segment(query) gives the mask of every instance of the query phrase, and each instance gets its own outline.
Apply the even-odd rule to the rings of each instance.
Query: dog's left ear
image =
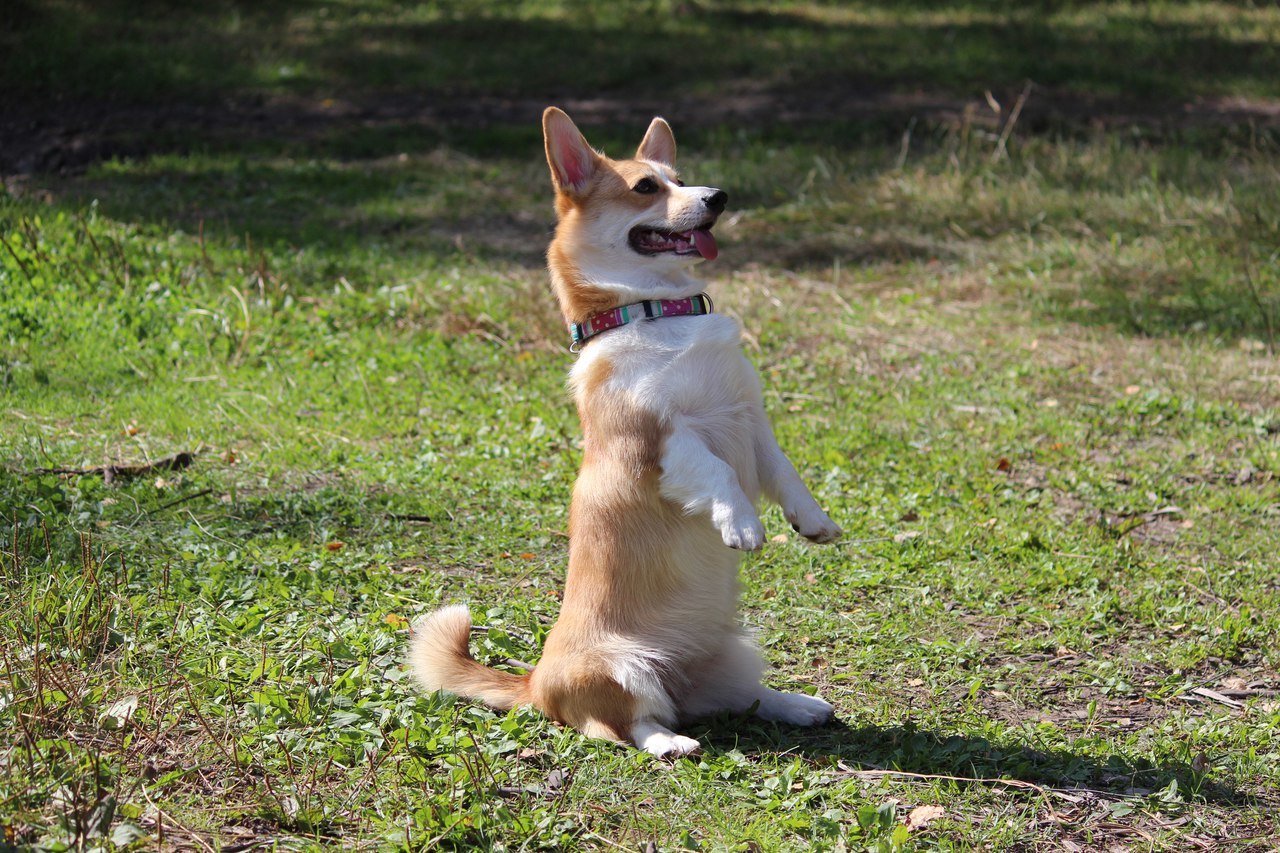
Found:
[[[666,121],[660,117],[654,117],[644,137],[637,150],[636,158],[657,162],[674,168],[676,156],[676,145],[673,133]]]

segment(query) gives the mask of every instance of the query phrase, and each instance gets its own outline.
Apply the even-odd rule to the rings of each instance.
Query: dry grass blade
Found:
[[[105,483],[109,485],[118,479],[129,479],[147,475],[160,471],[178,471],[189,467],[195,460],[197,453],[184,451],[150,462],[131,465],[123,464],[111,464],[86,468],[36,468],[34,474],[54,474],[66,476],[84,476],[97,475],[102,476]]]

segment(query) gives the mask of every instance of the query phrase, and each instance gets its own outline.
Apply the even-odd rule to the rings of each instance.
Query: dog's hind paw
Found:
[[[634,724],[631,734],[634,742],[641,749],[657,757],[672,759],[701,753],[701,743],[694,739],[674,733],[664,727],[652,722],[645,721]]]
[[[762,719],[781,722],[799,726],[814,726],[828,722],[834,717],[834,709],[832,705],[819,697],[798,693],[787,693],[770,690],[768,694],[761,699],[755,714]]]
[[[701,752],[702,746],[699,741],[685,736],[673,735],[665,739],[651,738],[645,749],[658,757],[671,759],[695,755]]]

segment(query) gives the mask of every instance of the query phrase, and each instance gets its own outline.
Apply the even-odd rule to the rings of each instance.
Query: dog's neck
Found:
[[[689,297],[701,291],[705,285],[690,271],[688,262],[668,263],[661,266],[625,264],[606,254],[602,257],[592,257],[594,253],[578,248],[565,267],[567,273],[591,290],[613,297],[613,305],[628,304],[648,299],[676,299]]]
[[[587,341],[604,332],[633,322],[679,316],[703,315],[713,313],[713,302],[704,292],[680,299],[663,299],[645,300],[611,309],[591,315],[583,323],[568,323],[571,339],[570,351],[577,352]]]

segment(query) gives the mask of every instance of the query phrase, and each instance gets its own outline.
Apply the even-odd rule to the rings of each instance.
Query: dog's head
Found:
[[[567,316],[579,312],[566,303],[565,282],[596,310],[629,301],[688,294],[679,291],[701,289],[682,272],[690,263],[715,259],[719,251],[711,229],[726,206],[727,193],[714,187],[684,185],[675,169],[676,145],[670,126],[661,118],[653,119],[632,160],[612,160],[591,147],[568,115],[553,106],[544,111],[543,125],[546,154],[555,191],[559,225],[548,257]]]

